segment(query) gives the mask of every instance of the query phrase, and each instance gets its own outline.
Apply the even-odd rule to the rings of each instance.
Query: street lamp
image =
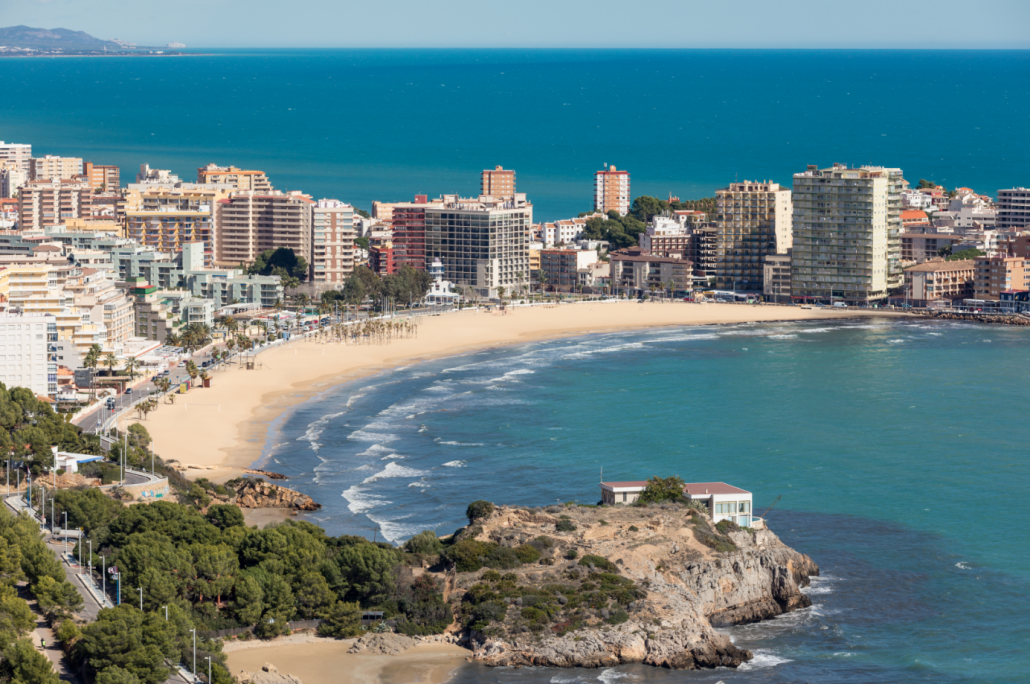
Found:
[[[207,655],[206,659],[208,662],[208,684],[212,683],[211,682],[211,668],[212,670],[211,661],[211,657]]]
[[[192,634],[193,644],[193,673],[196,677],[196,630],[197,629],[193,628],[189,630]]]
[[[64,549],[64,554],[67,555],[67,511],[63,511],[62,514],[64,517],[64,533],[63,537]]]
[[[168,622],[168,606],[166,605],[164,606],[163,607],[165,612],[166,622]]]
[[[140,587],[138,589],[140,597],[140,609],[142,613],[143,611],[143,589],[144,588]]]

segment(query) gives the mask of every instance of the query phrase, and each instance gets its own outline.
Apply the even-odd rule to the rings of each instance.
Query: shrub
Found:
[[[497,581],[501,579],[501,574],[493,570],[489,570],[484,572],[481,579],[488,581]]]
[[[740,531],[741,529],[737,523],[729,519],[725,519],[716,524],[716,528],[720,533],[725,534],[731,531]]]
[[[731,541],[720,535],[716,535],[699,527],[694,527],[694,534],[698,541],[704,545],[718,552],[732,552],[737,551],[737,547]]]
[[[459,572],[475,572],[483,567],[483,557],[486,553],[489,544],[470,539],[464,539],[449,547],[444,554],[453,563]]]
[[[360,620],[362,612],[358,603],[348,603],[341,601],[337,601],[331,610],[328,616],[318,627],[318,634],[322,636],[341,638],[347,638],[358,636],[361,632]]]
[[[474,524],[475,522],[489,517],[494,510],[494,505],[487,501],[479,500],[471,503],[467,508],[466,514],[470,524]]]
[[[578,555],[578,551],[574,548],[569,548],[571,549],[566,550],[564,554],[564,559],[572,560],[576,559]]]
[[[536,607],[528,606],[530,607],[523,607],[521,611],[521,616],[532,623],[541,624],[545,624],[549,622],[549,617],[546,611]]]
[[[599,519],[599,524],[602,526],[607,526],[610,524],[605,520],[601,519],[600,521]]]
[[[606,621],[610,624],[615,625],[624,623],[628,621],[629,617],[628,613],[621,609],[617,609],[612,611]]]
[[[525,544],[516,548],[515,551],[516,556],[521,563],[532,563],[538,561],[541,557],[540,551],[530,544]]]
[[[414,553],[426,555],[436,555],[442,552],[443,546],[436,534],[430,530],[425,530],[407,540],[404,544],[404,550],[409,553]]]
[[[488,601],[476,605],[471,611],[469,624],[471,629],[481,631],[491,623],[504,620],[507,611],[507,607],[500,603],[492,601]]]
[[[530,541],[529,543],[541,552],[554,546],[554,540],[546,536],[541,535]]]
[[[556,524],[556,530],[560,532],[571,532],[577,529],[574,523],[567,519],[561,519]]]
[[[618,569],[615,564],[600,556],[594,555],[586,555],[579,560],[579,565],[586,566],[592,566],[596,569],[611,573],[617,573]]]
[[[554,560],[550,558],[541,558],[539,562],[542,565],[549,566],[553,566],[554,564]]]
[[[677,502],[684,498],[683,493],[684,481],[677,476],[663,478],[655,476],[648,479],[648,484],[638,498],[637,503],[642,504],[671,502]]]
[[[514,573],[506,573],[501,576],[501,581],[508,582],[517,582],[518,576]]]
[[[639,530],[638,526],[632,525],[627,529],[631,532],[638,532]]]

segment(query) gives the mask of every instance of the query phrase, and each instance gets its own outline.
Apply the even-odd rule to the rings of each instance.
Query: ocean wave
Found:
[[[968,570],[973,569],[965,562],[959,562],[955,564],[955,568],[956,567],[963,570]]]
[[[345,406],[349,408],[353,406],[354,402],[367,395],[362,393],[358,393],[350,396],[346,402]]]
[[[693,334],[671,335],[655,338],[650,338],[646,341],[650,343],[675,342],[701,340],[714,340],[719,339],[720,335],[713,333],[691,333]]]
[[[359,485],[355,485],[342,492],[340,495],[348,501],[348,510],[355,514],[360,514],[379,506],[392,505],[392,501],[387,500],[382,497],[370,494]]]
[[[517,376],[529,374],[535,374],[534,370],[524,368],[510,371],[499,377],[491,379],[485,382],[501,382],[515,379]]]
[[[607,347],[595,349],[589,349],[561,356],[562,359],[574,359],[587,358],[595,354],[599,354],[614,353],[631,349],[640,349],[645,347],[645,344],[640,342],[632,342],[630,343],[618,344]]]
[[[411,523],[406,521],[417,516],[414,513],[394,518],[378,518],[371,515],[366,516],[379,527],[379,534],[388,541],[398,543],[407,539],[425,530],[435,530],[438,525],[427,525],[423,523]]]
[[[444,441],[439,438],[436,438],[433,440],[442,445],[457,446],[486,446],[485,443],[471,442],[449,441]]]
[[[382,443],[374,443],[367,449],[357,454],[358,457],[365,456],[374,456],[380,454],[393,452],[391,448]]]
[[[774,334],[769,336],[770,339],[795,339],[799,336],[796,334]]]
[[[426,489],[432,486],[423,480],[417,480],[419,481],[412,482],[408,484],[408,488],[412,488]]]
[[[382,444],[399,439],[398,435],[390,433],[369,432],[363,428],[355,431],[348,435],[347,439],[357,441],[370,442],[374,442],[378,444]]]
[[[443,467],[456,467],[454,468],[464,467],[468,462],[461,460],[455,460],[442,464]]]
[[[597,676],[596,680],[603,682],[605,684],[610,684],[621,679],[636,679],[636,676],[630,674],[625,672],[621,672],[614,669],[606,669]]]
[[[367,484],[377,481],[381,479],[403,477],[420,477],[428,473],[419,470],[401,465],[391,460],[383,470],[365,479],[361,484]]]
[[[771,651],[762,649],[754,650],[754,658],[746,663],[739,666],[737,670],[746,671],[770,667],[792,662],[792,660],[777,655]]]

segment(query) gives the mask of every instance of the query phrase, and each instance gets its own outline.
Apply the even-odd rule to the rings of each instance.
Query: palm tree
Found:
[[[195,363],[192,360],[187,362],[186,369],[187,373],[190,375],[191,379],[196,379],[199,373],[199,370]]]
[[[96,371],[100,362],[102,350],[99,344],[93,344],[85,356],[84,361],[84,365],[91,370],[91,381],[90,385],[91,399],[95,399],[96,393],[95,381]]]
[[[135,373],[139,367],[139,362],[135,357],[130,357],[126,359],[125,366],[125,370],[129,373],[130,377],[130,382],[134,379]]]
[[[103,360],[103,364],[107,366],[109,370],[109,375],[113,375],[114,369],[118,362],[116,357],[113,352],[110,352],[104,356]]]
[[[182,346],[182,340],[180,335],[174,332],[172,332],[167,334],[165,341],[165,345],[172,347],[178,347]]]

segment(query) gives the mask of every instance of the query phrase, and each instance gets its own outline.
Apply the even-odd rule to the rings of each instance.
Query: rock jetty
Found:
[[[241,478],[225,483],[235,491],[235,497],[229,501],[242,508],[281,508],[302,511],[315,511],[320,509],[321,505],[315,502],[308,496],[294,490],[256,478]]]

